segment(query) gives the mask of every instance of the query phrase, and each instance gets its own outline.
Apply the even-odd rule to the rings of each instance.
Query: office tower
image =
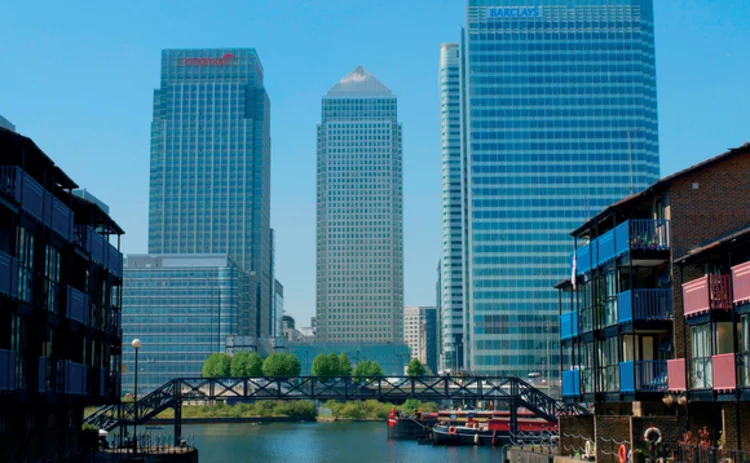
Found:
[[[0,128],[6,129],[15,132],[16,129],[14,124],[13,124],[7,119],[1,115],[0,116]]]
[[[317,178],[317,339],[323,342],[400,342],[403,335],[403,227],[402,196],[402,129],[397,117],[397,100],[390,90],[365,69],[360,66],[333,86],[322,100],[322,120],[318,127]]]
[[[411,358],[418,358],[433,374],[437,374],[438,345],[437,336],[438,331],[437,326],[437,311],[436,307],[418,306],[404,308],[404,342],[408,345],[411,350]]]
[[[84,408],[120,403],[121,339],[120,329],[122,290],[122,254],[118,251],[119,238],[124,232],[108,215],[90,202],[70,193],[78,186],[31,139],[7,130],[0,130],[0,280],[0,443],[0,461],[62,461],[63,454],[83,459],[82,430]]]
[[[284,308],[284,289],[282,284],[278,280],[274,280],[273,318],[274,322],[272,336],[277,337],[282,336],[283,333],[282,328]]]
[[[73,194],[89,201],[95,204],[106,214],[110,214],[109,206],[100,200],[86,189],[80,188],[72,190],[72,194]]]
[[[441,269],[441,303],[440,308],[442,369],[459,370],[463,367],[463,278],[461,168],[461,121],[460,98],[460,60],[458,44],[442,44],[440,51],[439,80],[441,119],[442,209],[442,227],[443,239]]]
[[[467,22],[460,49],[462,68],[462,109],[465,121],[462,132],[463,197],[464,305],[465,317],[464,336],[465,368],[479,373],[523,376],[545,370],[547,329],[556,339],[559,327],[556,317],[557,295],[549,287],[570,274],[571,245],[567,233],[603,207],[658,180],[659,171],[652,0],[539,0],[532,8],[519,0],[469,0]]]
[[[129,346],[131,339],[137,337],[144,343],[139,352],[138,394],[142,396],[174,378],[201,376],[203,362],[213,353],[224,352],[227,337],[235,333],[241,313],[248,306],[247,299],[256,297],[245,280],[251,278],[224,254],[171,254],[161,255],[129,254],[125,268],[123,326],[124,348],[122,357],[127,370],[123,377],[123,393],[133,393],[134,352]]]
[[[272,295],[270,216],[270,103],[263,85],[263,70],[255,49],[163,50],[161,85],[155,92],[152,129],[149,222],[149,254],[194,254],[217,253],[226,254],[242,270],[255,273],[258,283],[256,293],[258,312],[255,336],[269,336],[271,329]]]
[[[437,276],[435,288],[436,296],[436,339],[437,361],[437,366],[438,370],[434,370],[434,373],[438,374],[438,371],[443,369],[444,363],[444,359],[442,339],[442,331],[443,329],[441,320],[442,308],[442,280],[441,282],[442,274],[442,259],[439,259],[437,267]]]

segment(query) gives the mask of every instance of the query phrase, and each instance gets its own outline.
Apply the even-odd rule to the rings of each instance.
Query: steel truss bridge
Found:
[[[549,396],[517,377],[454,377],[446,376],[400,377],[358,379],[351,377],[330,378],[307,376],[294,377],[216,378],[176,378],[166,383],[133,403],[123,403],[102,407],[84,419],[84,424],[90,424],[107,431],[149,421],[163,411],[170,408],[174,410],[174,432],[175,446],[180,443],[182,426],[181,407],[184,402],[194,402],[235,400],[242,401],[273,400],[364,400],[369,399],[397,402],[412,398],[422,401],[492,401],[505,403],[510,413],[511,434],[517,433],[517,408],[524,408],[550,422],[557,423],[557,416],[591,414],[588,410],[576,404],[566,404]]]

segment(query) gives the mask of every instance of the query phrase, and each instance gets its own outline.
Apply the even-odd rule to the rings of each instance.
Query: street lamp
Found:
[[[135,363],[134,386],[134,450],[137,454],[137,448],[138,444],[137,439],[138,438],[137,433],[138,405],[138,352],[142,345],[142,343],[140,339],[137,338],[132,340],[131,345],[135,351]]]

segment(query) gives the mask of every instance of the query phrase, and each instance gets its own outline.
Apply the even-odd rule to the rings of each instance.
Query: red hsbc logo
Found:
[[[238,59],[235,59],[234,55],[230,53],[226,53],[223,57],[219,58],[197,58],[193,57],[189,58],[184,58],[182,64],[185,66],[224,66],[237,64]]]

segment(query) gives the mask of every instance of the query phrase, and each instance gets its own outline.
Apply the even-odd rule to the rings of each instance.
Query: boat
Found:
[[[493,430],[486,428],[480,428],[469,426],[438,425],[432,428],[432,441],[434,445],[456,446],[467,445],[482,445],[486,446],[503,445],[509,441],[509,436],[508,432]]]

